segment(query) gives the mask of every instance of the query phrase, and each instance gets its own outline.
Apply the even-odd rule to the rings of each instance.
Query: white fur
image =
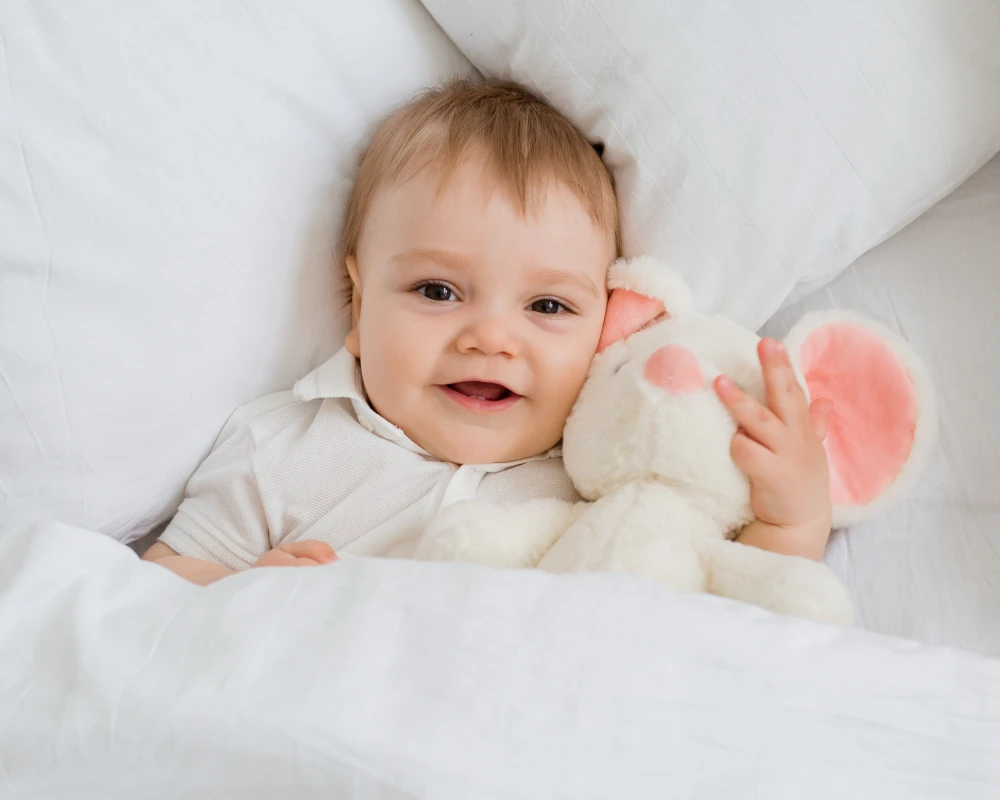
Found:
[[[704,591],[706,584],[704,571],[692,542],[693,537],[705,534],[715,526],[710,519],[699,513],[676,492],[657,483],[635,482],[597,500],[559,539],[537,566],[552,572],[613,571],[629,572],[668,584],[678,591]],[[667,508],[684,536],[663,536],[661,520]]]
[[[694,313],[688,288],[676,273],[645,257],[612,265],[608,286],[642,292],[663,300],[671,317],[616,343],[597,356],[564,431],[563,452],[566,467],[581,495],[593,502],[576,504],[534,500],[515,505],[470,501],[445,511],[426,533],[417,557],[470,560],[494,566],[536,566],[553,572],[624,571],[644,576],[680,591],[706,591],[759,605],[770,610],[837,624],[849,624],[853,616],[847,592],[831,570],[823,564],[745,546],[730,540],[753,518],[748,477],[734,465],[729,450],[736,424],[716,396],[711,383],[723,371],[761,401],[765,394],[756,349],[759,337],[725,318]],[[920,408],[916,443],[908,463],[884,496],[865,509],[865,517],[878,511],[908,488],[925,459],[933,437],[934,402],[925,371],[906,344],[879,326],[861,321],[899,353],[915,381]],[[659,348],[668,344],[686,347],[696,357],[703,379],[701,390],[673,396],[644,378],[645,361]],[[806,334],[822,323],[847,319],[847,315],[811,315],[792,331],[786,344],[796,355]]]
[[[584,503],[573,504],[554,498],[539,498],[517,503],[503,503],[481,500],[459,502],[445,509],[432,520],[413,555],[417,559],[433,561],[464,560],[488,566],[513,568],[536,566],[555,541],[587,507]]]
[[[609,267],[607,285],[609,289],[623,289],[661,300],[667,313],[671,316],[694,312],[693,296],[687,284],[679,273],[648,256],[640,256],[630,260],[619,259]]]

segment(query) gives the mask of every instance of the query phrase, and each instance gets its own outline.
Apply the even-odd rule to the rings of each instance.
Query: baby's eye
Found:
[[[453,289],[445,284],[437,283],[427,283],[420,286],[416,287],[416,291],[428,299],[437,302],[448,302],[457,298]]]
[[[550,315],[569,310],[563,304],[556,300],[551,298],[544,298],[535,301],[530,305],[531,310],[538,313]]]

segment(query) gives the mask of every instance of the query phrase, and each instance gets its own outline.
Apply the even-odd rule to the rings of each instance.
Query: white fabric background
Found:
[[[412,90],[468,66],[414,2],[8,0],[0,6],[0,796],[995,798],[1000,793],[1000,672],[996,662],[968,654],[778,618],[712,597],[676,598],[665,590],[624,577],[491,572],[464,565],[348,561],[313,571],[256,571],[201,591],[104,537],[66,526],[20,529],[12,523],[38,512],[125,537],[173,509],[181,486],[235,405],[289,383],[340,345],[330,268],[336,220],[360,135],[376,115]],[[996,360],[998,163],[802,306],[855,307],[903,332],[941,379],[942,437],[939,455],[898,514],[836,538],[830,559],[851,584],[865,625],[997,654]],[[913,99],[891,107],[905,120],[937,100],[967,104],[973,143],[996,69],[996,2],[882,4],[904,48],[877,56],[860,74],[884,76],[870,97]],[[813,260],[800,277],[822,279],[849,260],[856,233],[875,240],[893,228],[862,213],[873,208],[915,213],[934,193],[886,203],[926,174],[887,147],[867,152],[876,168],[884,160],[888,195],[821,175],[834,210],[855,207],[848,222],[818,214],[837,228],[843,262]],[[666,2],[659,7],[684,23],[655,43],[663,58],[698,52],[738,53],[734,39],[722,46],[712,38],[734,19],[723,15],[714,31],[701,3]],[[761,231],[806,233],[794,192],[774,209],[790,212],[723,229],[719,242],[697,235],[720,260],[748,242],[748,269],[766,257]],[[702,209],[740,220],[706,158],[675,162],[673,175]],[[927,136],[928,164],[973,168],[946,116],[906,128]],[[938,80],[914,96],[905,71],[884,70],[892,53],[917,53]],[[701,290],[722,303],[756,295],[726,294],[728,284],[708,269]],[[887,31],[881,24],[822,28],[839,42]],[[843,131],[864,153],[871,105]],[[780,127],[768,133],[795,149],[817,142]],[[693,253],[688,234],[668,225],[661,241]],[[591,7],[555,3],[567,28]],[[874,5],[850,2],[842,20],[864,20]],[[779,8],[776,2],[726,4],[726,9]],[[783,330],[803,308],[791,307],[773,326]],[[700,87],[712,76],[694,69],[686,86]],[[926,10],[957,16],[921,26]]]
[[[1000,3],[896,0],[578,0],[422,0],[438,22],[479,69],[534,84],[594,139],[606,142],[605,156],[620,183],[626,254],[652,253],[685,273],[702,305],[756,329],[793,290],[819,286],[953,189],[1000,148]]]
[[[768,334],[783,335],[806,310],[848,308],[880,321],[908,339],[925,362],[936,383],[940,422],[938,445],[920,482],[901,505],[887,515],[833,536],[826,561],[847,581],[862,625],[870,629],[1000,656],[1000,459],[1000,353],[996,345],[997,315],[1000,304],[1000,155],[961,187],[893,238],[868,253],[831,284],[778,314],[764,329]]]
[[[360,144],[376,119],[419,89],[470,67],[416,0],[367,0],[362,4],[314,0],[142,0],[4,0],[0,13],[0,525],[39,515],[100,530],[121,538],[140,534],[173,512],[187,480],[236,406],[286,387],[339,349],[345,329],[333,252]]]

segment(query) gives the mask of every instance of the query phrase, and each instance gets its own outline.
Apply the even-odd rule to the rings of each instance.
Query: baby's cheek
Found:
[[[569,413],[587,377],[594,352],[587,341],[561,343],[561,347],[553,348],[550,352],[545,372],[547,393],[551,396],[558,413],[563,415],[562,422]]]
[[[390,310],[376,307],[363,310],[361,321],[361,358],[363,382],[370,398],[384,416],[393,416],[401,394],[412,381],[420,351],[417,335],[407,335],[404,315],[393,314]]]
[[[361,322],[362,346],[367,342],[382,358],[405,361],[407,354],[419,349],[420,331],[420,320],[412,319],[413,315],[407,311],[405,304],[393,302],[393,298],[376,296],[363,306]]]

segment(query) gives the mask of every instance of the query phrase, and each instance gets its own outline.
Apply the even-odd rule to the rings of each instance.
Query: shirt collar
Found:
[[[319,399],[349,399],[358,422],[371,433],[398,444],[406,449],[430,457],[428,453],[409,439],[404,432],[377,413],[368,403],[362,393],[357,359],[344,347],[337,354],[294,384],[293,391],[298,398],[304,401]]]
[[[293,393],[304,402],[319,399],[349,399],[358,422],[367,430],[406,449],[430,458],[434,457],[409,439],[403,431],[377,413],[368,403],[362,393],[357,359],[344,347],[333,357],[296,382],[293,387]],[[544,453],[512,462],[475,465],[477,469],[486,472],[495,472],[525,463],[561,456],[561,447],[557,446]]]
[[[345,348],[340,349],[334,356],[297,381],[293,387],[293,392],[300,400],[307,401],[322,398],[346,398],[363,402],[357,359]]]

